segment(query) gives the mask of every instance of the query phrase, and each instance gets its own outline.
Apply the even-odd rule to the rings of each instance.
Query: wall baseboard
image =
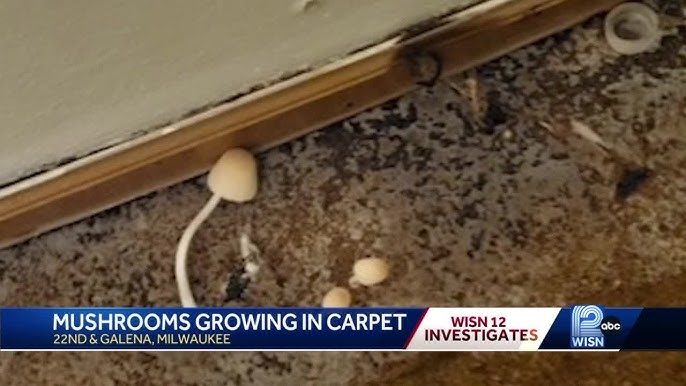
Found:
[[[617,0],[490,0],[444,19],[425,32],[381,44],[334,66],[312,72],[180,122],[175,130],[160,129],[159,133],[144,140],[135,140],[113,151],[108,151],[18,184],[0,199],[0,248],[6,247],[165,187],[204,173],[227,148],[239,146],[262,151],[343,119],[406,93],[422,81],[422,71],[417,71],[417,59],[437,57],[442,65],[442,75],[450,75],[490,61],[522,46],[570,27],[621,2]]]

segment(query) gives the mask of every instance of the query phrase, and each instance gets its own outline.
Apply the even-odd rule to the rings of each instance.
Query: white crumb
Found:
[[[596,144],[601,146],[605,146],[605,144],[601,137],[587,125],[576,120],[571,120],[570,125],[573,132],[582,137]]]

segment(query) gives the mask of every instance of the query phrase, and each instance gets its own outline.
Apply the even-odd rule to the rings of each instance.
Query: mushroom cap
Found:
[[[352,301],[352,297],[350,292],[347,288],[341,287],[334,287],[326,293],[322,301],[322,307],[340,308],[349,307]]]
[[[207,180],[208,188],[215,194],[226,200],[239,203],[249,201],[254,198],[257,193],[258,187],[257,162],[252,153],[244,149],[238,148],[234,148],[225,152],[212,168],[209,173]]]
[[[353,267],[353,277],[355,281],[363,285],[368,286],[374,285],[382,282],[390,275],[390,266],[386,259],[371,257],[370,258],[366,258],[356,261]]]

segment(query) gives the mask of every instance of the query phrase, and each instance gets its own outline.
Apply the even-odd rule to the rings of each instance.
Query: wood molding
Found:
[[[0,249],[57,227],[62,226],[154,191],[204,173],[227,148],[239,146],[261,151],[293,139],[404,94],[416,85],[419,80],[407,55],[419,53],[430,53],[441,59],[443,75],[450,75],[487,62],[522,46],[567,28],[617,4],[620,0],[491,0],[478,5],[487,12],[477,12],[471,8],[450,17],[447,23],[427,32],[330,71],[316,73],[301,82],[292,82],[287,86],[200,120],[180,129],[73,168],[57,176],[19,190],[0,199]]]

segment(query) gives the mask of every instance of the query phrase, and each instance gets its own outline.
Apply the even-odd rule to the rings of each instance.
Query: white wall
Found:
[[[7,182],[67,157],[82,155],[173,119],[194,108],[223,99],[247,87],[278,76],[284,72],[322,61],[361,47],[413,23],[459,6],[465,6],[478,0],[316,0],[305,12],[297,11],[296,0],[0,0],[0,183]]]

